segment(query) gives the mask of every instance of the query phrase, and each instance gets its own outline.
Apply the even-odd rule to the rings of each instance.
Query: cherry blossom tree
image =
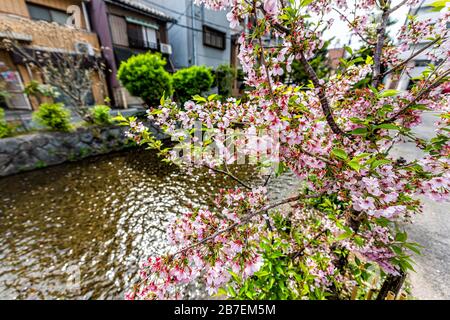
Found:
[[[158,124],[179,143],[173,148],[167,148],[154,138],[146,127],[135,119],[120,119],[131,128],[129,134],[138,142],[159,150],[160,155],[187,168],[206,167],[216,174],[223,174],[234,180],[238,186],[215,195],[215,207],[198,207],[174,219],[168,228],[168,239],[173,248],[165,256],[147,258],[140,272],[141,279],[125,297],[131,299],[161,299],[182,297],[184,285],[193,281],[203,281],[209,294],[225,295],[230,298],[265,299],[348,299],[356,285],[359,299],[365,297],[376,274],[382,287],[377,299],[383,299],[387,289],[397,291],[411,265],[411,253],[417,251],[417,245],[409,241],[401,225],[423,210],[419,195],[424,195],[436,201],[447,201],[450,189],[449,94],[441,91],[450,76],[449,62],[450,50],[447,25],[450,13],[443,3],[434,4],[442,14],[435,24],[411,18],[400,31],[397,45],[387,40],[387,25],[391,15],[405,5],[417,5],[418,1],[365,0],[356,2],[343,0],[196,0],[197,4],[216,10],[228,10],[227,17],[233,27],[245,23],[247,32],[241,34],[239,59],[246,76],[246,84],[252,88],[241,101],[231,98],[223,103],[213,95],[208,98],[195,97],[181,108],[163,97],[159,108],[149,110],[149,118]],[[334,26],[326,14],[336,11],[371,54],[364,59],[351,55],[342,62],[336,74],[327,79],[319,79],[309,61],[324,44],[323,31]],[[425,51],[432,62],[410,90],[403,92],[385,88],[382,80],[408,71],[409,62]],[[276,201],[269,200],[266,188],[272,176],[282,174],[287,169],[295,174],[300,184],[290,197]],[[229,166],[239,162],[240,157],[252,156],[264,175],[261,187],[235,176]],[[412,129],[420,123],[422,114],[429,110],[438,112],[435,138],[428,140],[417,138]],[[300,62],[308,75],[310,82],[303,85],[287,85],[279,81],[284,69],[288,71],[294,60]],[[420,158],[408,161],[393,154],[394,145],[412,140],[424,155]],[[270,32],[280,40],[270,46],[264,45],[263,36]],[[373,22],[366,17],[374,11],[377,17]],[[420,50],[414,49],[417,43],[426,43]]]

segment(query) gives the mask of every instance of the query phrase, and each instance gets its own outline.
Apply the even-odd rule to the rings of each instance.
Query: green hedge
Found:
[[[0,110],[0,138],[3,138],[8,136],[11,134],[11,130],[7,123],[5,119],[5,113],[3,109],[1,107]]]
[[[172,94],[172,80],[170,75],[164,68],[166,62],[159,53],[146,53],[133,56],[126,61],[121,63],[118,72],[118,78],[132,95],[141,97],[148,106],[154,107],[159,105],[160,98],[165,94],[167,96]]]
[[[214,82],[214,77],[212,73],[211,69],[205,66],[191,66],[191,67],[179,70],[173,75],[173,79],[174,95],[178,102],[183,103],[191,99],[195,95],[199,95],[211,89]]]
[[[91,117],[94,124],[99,125],[108,125],[112,123],[112,118],[110,114],[110,107],[106,105],[95,105],[91,110]]]
[[[233,84],[234,80],[236,79],[237,73],[236,69],[232,68],[230,65],[226,64],[222,64],[217,67],[215,71],[216,75],[216,79],[218,90],[219,95],[224,96],[222,97],[227,97],[231,96],[232,92]]]
[[[71,128],[70,120],[71,118],[69,110],[65,109],[62,103],[57,103],[53,104],[45,103],[40,105],[38,110],[33,113],[33,120],[38,123],[44,126],[53,130],[62,131],[69,131]]]

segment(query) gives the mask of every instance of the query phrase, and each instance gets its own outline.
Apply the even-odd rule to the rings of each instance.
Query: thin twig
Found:
[[[325,116],[326,120],[330,127],[333,132],[337,135],[344,136],[349,136],[343,131],[342,131],[336,123],[333,117],[330,106],[323,87],[316,73],[307,60],[304,54],[303,49],[300,52],[300,61],[309,77],[315,86],[318,90],[318,94],[322,109]],[[291,30],[283,26],[278,23],[273,23],[270,25],[280,32],[289,35],[291,32]],[[262,6],[258,8],[263,12],[264,15],[267,15],[267,13]]]
[[[437,87],[441,84],[440,82],[450,75],[450,69],[446,71],[430,85],[422,90],[411,102],[388,119],[379,124],[390,123],[394,121],[401,115],[407,112],[409,108],[416,104],[421,98],[427,94],[432,90]]]
[[[359,31],[354,28],[353,28],[355,33],[360,37],[362,41],[369,45],[375,45],[375,43],[370,41],[363,36]],[[337,9],[333,7],[332,9],[335,11],[345,19],[349,25],[350,26],[352,26],[352,24],[350,20],[348,19],[346,15],[345,15]]]
[[[249,185],[238,178],[228,171],[228,172],[223,170],[211,167],[207,165],[203,164],[202,166],[206,168],[215,172],[223,174],[230,177],[230,178],[234,180],[247,189],[252,190],[253,188]]]
[[[407,59],[393,67],[389,69],[383,73],[379,75],[380,80],[381,79],[385,77],[387,75],[400,68],[405,65],[417,56],[432,46],[440,40],[445,40],[444,38],[440,37],[429,43],[425,46],[416,52]]]
[[[325,92],[324,88],[316,74],[314,70],[309,63],[306,58],[303,51],[300,51],[300,61],[309,77],[317,89],[317,93],[321,104],[322,110],[325,116],[326,120],[330,127],[333,132],[338,135],[347,135],[339,127],[335,121],[327,98]]]
[[[325,233],[326,233],[327,229],[325,229],[323,230],[317,234],[316,235],[315,237],[310,240],[309,240],[307,244],[303,245],[301,249],[293,254],[292,257],[293,261],[294,260],[298,257],[302,255],[307,246],[311,244],[312,242],[316,240],[322,235]]]

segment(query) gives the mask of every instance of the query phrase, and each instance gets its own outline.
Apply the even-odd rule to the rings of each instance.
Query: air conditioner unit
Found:
[[[93,56],[95,53],[92,45],[86,42],[79,42],[75,43],[75,51],[80,54],[86,54],[90,56]]]
[[[165,54],[171,55],[172,53],[172,46],[169,44],[161,43],[160,46],[160,51]]]

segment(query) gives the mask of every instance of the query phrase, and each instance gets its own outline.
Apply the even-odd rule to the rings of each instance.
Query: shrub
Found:
[[[191,67],[179,70],[173,76],[173,85],[176,98],[178,102],[183,103],[189,100],[195,95],[199,95],[204,92],[210,90],[214,82],[214,78],[212,74],[211,69],[204,66],[191,66]]]
[[[222,64],[217,67],[216,72],[216,81],[218,89],[218,93],[224,97],[228,97],[232,95],[233,81],[235,80],[237,73],[236,69],[232,68],[230,65],[226,64]]]
[[[7,123],[5,119],[5,113],[3,109],[1,107],[0,110],[0,138],[3,138],[8,136],[11,134],[11,130]]]
[[[112,109],[106,105],[95,105],[91,110],[91,117],[94,124],[99,125],[108,125],[112,123],[112,118],[110,114],[110,110]]]
[[[45,103],[40,105],[39,110],[33,113],[33,120],[42,125],[54,130],[63,131],[69,131],[71,127],[70,122],[70,111],[64,108],[62,103],[51,104],[49,103]]]
[[[166,62],[159,53],[154,54],[150,53],[146,53],[131,57],[120,65],[118,72],[118,78],[132,95],[141,97],[145,101],[148,106],[155,106],[159,105],[160,98],[165,94],[170,96],[172,92],[172,83],[170,74],[164,69]]]

